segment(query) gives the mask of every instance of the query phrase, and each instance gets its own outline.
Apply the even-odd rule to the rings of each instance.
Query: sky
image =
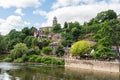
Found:
[[[69,22],[73,22],[77,21],[81,24],[85,23],[83,22],[88,22],[91,18],[95,17],[99,12],[104,11],[110,9],[114,10],[117,14],[117,15],[120,14],[120,0],[0,0],[0,32],[3,36],[4,35],[8,34],[10,30],[15,29],[19,31],[25,27],[30,27],[35,26],[38,30],[40,27],[51,26],[52,24],[53,17],[57,16],[58,23],[60,23],[63,27],[63,25],[65,21]]]

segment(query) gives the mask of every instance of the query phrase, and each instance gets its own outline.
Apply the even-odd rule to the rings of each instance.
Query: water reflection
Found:
[[[95,72],[87,70],[81,70],[75,69],[77,70],[73,69],[75,70],[71,69],[64,69],[63,67],[55,66],[48,66],[36,65],[20,64],[4,63],[0,63],[0,80],[120,80],[119,77],[119,75],[114,73],[97,72]]]

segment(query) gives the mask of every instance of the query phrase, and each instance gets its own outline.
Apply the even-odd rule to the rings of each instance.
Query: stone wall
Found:
[[[120,66],[119,62],[113,62],[107,61],[109,62],[105,61],[101,61],[89,60],[82,60],[70,59],[66,59],[65,62],[65,67],[68,68],[66,67],[75,68],[80,68],[92,70],[106,71],[109,72],[119,72],[119,68]]]

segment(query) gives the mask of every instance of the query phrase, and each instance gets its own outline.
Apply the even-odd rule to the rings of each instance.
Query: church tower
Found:
[[[56,25],[57,23],[57,17],[54,17],[53,20],[53,25],[52,26]]]

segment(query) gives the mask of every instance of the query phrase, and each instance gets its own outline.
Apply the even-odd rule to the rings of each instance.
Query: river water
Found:
[[[44,66],[39,64],[35,65],[37,64],[32,65],[34,64],[16,64],[12,63],[0,62],[0,80],[120,80],[119,75],[118,73],[114,73],[102,72],[92,71],[86,70],[80,69],[82,70],[74,69],[65,69],[64,67],[56,66]]]

